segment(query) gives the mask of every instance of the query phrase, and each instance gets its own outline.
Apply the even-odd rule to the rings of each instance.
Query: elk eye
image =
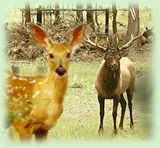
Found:
[[[68,53],[66,57],[69,58],[70,58],[70,53]]]
[[[53,59],[54,58],[53,54],[49,54],[50,58]]]

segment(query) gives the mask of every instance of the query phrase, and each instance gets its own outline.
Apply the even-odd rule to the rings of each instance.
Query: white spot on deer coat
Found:
[[[31,117],[34,112],[33,109],[30,113],[29,117]]]
[[[17,102],[21,99],[19,98],[12,97],[13,102]]]
[[[23,104],[22,100],[19,104],[21,106]]]
[[[17,77],[15,76],[13,76],[12,79],[13,80],[17,79]]]
[[[22,90],[25,90],[27,88],[25,87],[24,86]]]
[[[5,89],[6,88],[12,87],[12,85],[5,85]]]
[[[39,90],[37,91],[36,92],[33,96],[34,99],[40,92]]]
[[[25,99],[29,96],[27,94],[24,95]]]
[[[48,81],[48,78],[47,78],[43,81],[46,82]]]
[[[8,94],[9,92],[12,93],[13,93],[13,90],[7,90]]]
[[[43,84],[41,83],[43,82],[39,82],[39,85]]]
[[[29,82],[31,85],[31,83],[35,83],[37,81],[35,80]]]
[[[21,81],[25,80],[23,81],[28,81],[28,79],[20,77],[19,76],[19,80],[23,80]]]

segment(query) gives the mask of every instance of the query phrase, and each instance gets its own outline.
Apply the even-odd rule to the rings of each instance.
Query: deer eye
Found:
[[[52,60],[54,58],[53,54],[49,54],[49,56]]]
[[[66,57],[69,58],[70,58],[70,53],[68,53]]]

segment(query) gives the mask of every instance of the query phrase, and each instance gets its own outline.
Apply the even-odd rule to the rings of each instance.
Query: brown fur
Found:
[[[153,37],[154,36],[153,29],[154,28],[150,29],[149,30],[146,26],[146,31],[142,34],[140,38],[141,42],[141,45],[145,45],[143,44],[152,42],[152,40],[151,40],[147,37],[152,36]]]
[[[126,90],[127,92],[129,105],[131,116],[131,126],[133,125],[132,112],[132,104],[131,102],[133,94],[134,89],[135,77],[135,69],[134,65],[128,58],[124,57],[120,59],[119,51],[118,53],[111,55],[110,53],[106,53],[108,54],[108,58],[103,60],[97,73],[97,75],[95,85],[96,89],[98,93],[98,98],[100,105],[100,123],[99,132],[104,129],[103,128],[104,106],[104,100],[107,99],[113,99],[114,104],[113,105],[113,111],[114,127],[115,131],[117,130],[116,127],[116,120],[118,103],[120,102],[122,107],[122,112],[120,124],[119,126],[122,128],[123,128],[123,122],[125,111],[126,106],[126,102],[123,97],[123,94]],[[115,59],[117,66],[118,66],[116,70],[111,70],[112,63]]]

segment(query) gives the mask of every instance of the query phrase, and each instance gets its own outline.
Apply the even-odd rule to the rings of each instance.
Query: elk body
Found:
[[[73,48],[79,44],[83,40],[84,36],[84,25],[81,25],[74,29],[70,36],[69,41],[65,43],[53,43],[51,39],[47,35],[41,28],[35,25],[31,25],[31,32],[36,43],[47,48],[48,58],[49,72],[47,76],[41,77],[25,77],[8,73],[6,75],[7,79],[6,80],[6,93],[7,97],[6,99],[8,103],[11,103],[11,105],[8,109],[13,111],[17,117],[13,121],[12,125],[19,134],[21,140],[30,140],[34,133],[36,140],[46,139],[48,132],[56,123],[63,111],[63,99],[67,88],[68,78],[68,72],[70,57]]]
[[[123,128],[123,123],[126,107],[126,102],[123,96],[123,94],[126,90],[127,93],[129,110],[130,112],[130,124],[131,128],[134,123],[133,124],[132,109],[132,100],[135,82],[135,67],[133,63],[126,57],[121,57],[121,52],[131,46],[132,42],[139,38],[141,34],[136,37],[131,36],[131,40],[127,43],[121,47],[118,48],[117,43],[116,45],[111,47],[110,43],[109,45],[108,43],[108,49],[105,48],[97,45],[90,40],[89,39],[85,40],[89,45],[95,46],[101,49],[102,50],[106,49],[106,53],[104,59],[101,64],[98,70],[96,78],[95,87],[97,91],[98,95],[98,99],[100,107],[100,121],[99,132],[104,130],[103,129],[104,108],[105,106],[105,99],[113,99],[113,113],[112,113],[114,124],[114,129],[115,133],[117,132],[116,123],[117,112],[117,108],[119,103],[121,104],[121,118],[119,126],[121,128]]]
[[[152,29],[148,29],[148,27],[146,27],[146,31],[141,35],[140,39],[141,41],[141,45],[145,45],[143,44],[148,43],[152,42],[153,41],[149,39],[149,36],[154,36],[153,29],[152,27]]]
[[[109,52],[108,51],[105,57],[105,58],[102,62],[98,71],[95,84],[96,89],[98,93],[98,99],[100,107],[100,123],[99,132],[104,129],[103,128],[104,108],[105,99],[113,99],[113,112],[114,128],[115,132],[117,130],[116,125],[117,109],[119,101],[122,109],[121,114],[121,120],[119,126],[119,127],[123,128],[123,121],[126,108],[126,102],[122,94],[126,91],[127,92],[128,102],[130,113],[130,123],[131,127],[133,125],[132,110],[132,100],[134,88],[135,78],[135,68],[133,63],[127,58],[126,57],[120,58],[121,57],[119,53],[120,52],[115,53]]]

